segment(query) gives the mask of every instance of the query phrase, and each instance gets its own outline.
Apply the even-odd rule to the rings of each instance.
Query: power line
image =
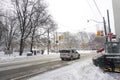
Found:
[[[98,18],[95,16],[95,11],[94,13],[93,9],[88,1],[89,0],[86,1],[90,8],[96,19]]]
[[[103,18],[101,13],[95,0],[93,0],[94,3],[101,17]]]

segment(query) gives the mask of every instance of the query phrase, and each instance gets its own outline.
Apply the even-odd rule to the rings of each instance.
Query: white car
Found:
[[[60,54],[60,55],[61,60],[68,60],[79,59],[80,57],[80,55],[76,50],[72,49],[70,50],[59,50]]]

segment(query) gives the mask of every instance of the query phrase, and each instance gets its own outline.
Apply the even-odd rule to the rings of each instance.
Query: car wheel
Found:
[[[62,58],[60,59],[63,61],[66,59]]]
[[[73,60],[73,56],[71,56],[70,60]]]
[[[80,59],[80,55],[78,55],[78,59]]]

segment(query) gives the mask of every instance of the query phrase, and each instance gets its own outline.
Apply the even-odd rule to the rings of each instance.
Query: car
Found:
[[[69,50],[59,50],[61,60],[68,60],[79,59],[80,58],[80,54],[76,51],[78,50],[71,49]]]
[[[27,52],[27,56],[32,56],[34,54],[31,52]]]

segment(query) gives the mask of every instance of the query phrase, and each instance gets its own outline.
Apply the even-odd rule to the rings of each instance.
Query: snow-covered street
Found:
[[[28,80],[120,80],[120,74],[118,73],[108,73],[104,72],[97,67],[93,65],[92,61],[93,60],[90,59],[86,60],[82,62],[78,62],[74,63],[71,65],[58,69],[57,69],[53,71],[47,72],[43,74],[41,74],[37,76],[30,79]]]
[[[120,21],[120,0],[1,0],[0,3],[0,80],[120,80]]]
[[[110,73],[104,72],[100,69],[98,67],[94,66],[92,62],[92,58],[90,58],[86,59],[81,61],[81,60],[77,62],[71,64],[61,68],[46,72],[43,73],[29,79],[30,80],[120,80],[120,74],[118,73]],[[58,58],[60,61],[59,56],[59,54],[52,53],[48,55],[46,53],[43,55],[31,56],[27,57],[26,55],[21,56],[21,57],[17,55],[14,55],[14,54],[10,56],[7,56],[1,55],[0,60],[0,64],[10,64],[14,62],[28,61],[28,60],[30,61],[34,59],[44,59],[42,58],[47,59],[48,57],[55,58],[55,57]],[[84,54],[86,55],[92,53],[89,51],[82,51],[79,53]]]

